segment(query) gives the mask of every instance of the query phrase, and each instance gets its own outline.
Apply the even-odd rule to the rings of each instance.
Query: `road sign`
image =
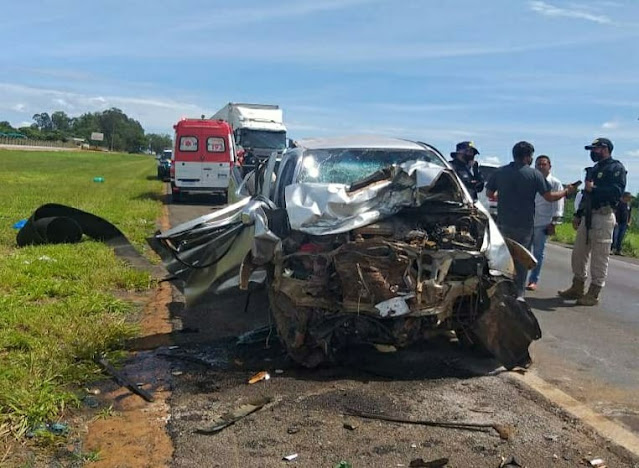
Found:
[[[102,133],[96,132],[92,132],[91,135],[90,139],[94,141],[103,141],[104,139],[104,134]]]

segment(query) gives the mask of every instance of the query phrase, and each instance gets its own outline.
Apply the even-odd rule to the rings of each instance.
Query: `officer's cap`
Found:
[[[591,150],[594,148],[603,147],[607,147],[610,153],[612,153],[613,149],[613,144],[609,139],[605,138],[597,138],[589,145],[585,146],[586,151],[587,150]]]
[[[456,151],[450,154],[454,157],[457,154],[463,151],[465,152],[467,150],[472,150],[474,155],[476,155],[480,154],[478,150],[472,141],[465,141],[458,143],[456,146]]]

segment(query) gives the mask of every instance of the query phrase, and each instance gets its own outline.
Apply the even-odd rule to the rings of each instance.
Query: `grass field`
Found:
[[[576,236],[576,232],[573,228],[571,222],[574,211],[573,200],[567,200],[565,208],[565,214],[564,218],[567,222],[557,227],[556,234],[552,239],[566,244],[574,244]],[[622,246],[622,254],[628,256],[639,257],[639,230],[635,221],[632,226],[626,233]],[[636,209],[633,209],[633,218],[637,216]]]
[[[19,220],[28,218],[35,209],[45,203],[62,203],[93,213],[115,224],[142,253],[149,253],[144,238],[155,231],[155,223],[160,214],[161,183],[155,179],[155,161],[152,157],[126,154],[35,152],[0,150],[0,199],[3,205],[0,211],[0,434],[22,435],[31,428],[62,415],[66,406],[78,403],[74,388],[98,377],[99,371],[92,359],[96,353],[108,352],[115,358],[125,339],[136,335],[136,308],[124,299],[126,292],[148,290],[152,285],[150,275],[128,268],[106,245],[86,239],[74,245],[49,245],[18,248],[15,242],[17,230],[11,226]],[[105,178],[103,183],[92,182],[96,176]]]

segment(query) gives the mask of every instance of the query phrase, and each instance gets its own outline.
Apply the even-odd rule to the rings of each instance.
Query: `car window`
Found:
[[[179,147],[180,151],[187,152],[194,152],[198,150],[198,141],[197,137],[193,136],[182,136],[180,138]]]
[[[225,151],[225,143],[223,138],[219,137],[210,137],[208,138],[207,139],[207,152],[211,152],[220,153]]]
[[[285,186],[291,183],[296,166],[297,162],[297,158],[288,158],[278,174],[277,178],[276,191],[275,195],[276,195],[275,203],[280,207],[285,207]]]
[[[438,155],[429,150],[363,148],[361,149],[333,149],[313,150],[305,153],[298,182],[338,183],[349,185],[387,167],[411,161],[426,161],[445,168],[445,164]]]

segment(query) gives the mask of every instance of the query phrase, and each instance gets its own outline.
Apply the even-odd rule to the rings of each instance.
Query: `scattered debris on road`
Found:
[[[516,460],[514,456],[512,456],[508,459],[502,456],[502,460],[499,466],[499,468],[511,468],[522,467],[522,465]]]
[[[169,359],[178,360],[182,360],[201,365],[207,367],[215,367],[211,363],[201,358],[187,354],[179,353],[167,353],[159,352],[155,355]]]
[[[270,374],[266,371],[261,371],[251,377],[248,381],[249,384],[254,384],[260,381],[265,380],[269,380],[270,378]]]
[[[153,402],[154,398],[152,394],[139,386],[139,385],[131,381],[112,366],[107,361],[104,357],[99,357],[94,360],[98,364],[120,385],[125,387],[141,397],[148,402]]]
[[[429,461],[426,461],[422,458],[418,458],[410,461],[409,468],[438,468],[445,467],[449,462],[449,458],[442,458]]]
[[[602,458],[596,458],[594,459],[584,459],[588,464],[588,466],[596,468],[607,468],[607,466]]]
[[[226,413],[218,417],[208,426],[196,429],[195,432],[201,434],[214,434],[234,424],[241,419],[263,408],[264,406],[272,401],[272,397],[264,397],[240,406],[234,410]]]
[[[507,440],[511,439],[515,433],[515,428],[511,426],[507,425],[492,423],[480,423],[458,422],[420,420],[407,419],[365,412],[350,408],[345,410],[344,414],[351,416],[355,416],[367,419],[373,419],[408,424],[421,425],[471,431],[486,432],[490,429],[494,429],[502,439]]]
[[[342,460],[337,464],[336,464],[334,468],[353,468],[353,466],[350,462]]]

